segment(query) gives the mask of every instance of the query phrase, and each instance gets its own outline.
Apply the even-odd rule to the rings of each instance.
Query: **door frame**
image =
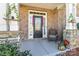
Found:
[[[28,10],[28,39],[33,39],[34,38],[33,35],[33,26],[32,21],[33,17],[32,19],[33,15],[38,16],[43,16],[45,21],[45,25],[44,23],[45,27],[45,34],[43,33],[42,39],[43,38],[47,38],[47,12],[38,11],[32,10]],[[45,13],[45,15],[34,14],[30,14],[30,12],[34,12],[41,13]],[[44,26],[42,30],[44,32]]]

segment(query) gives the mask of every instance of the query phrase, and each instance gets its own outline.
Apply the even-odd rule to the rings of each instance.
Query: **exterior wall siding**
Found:
[[[62,8],[58,10],[58,31],[59,39],[63,39],[63,29],[65,29],[65,26],[66,22],[65,24],[66,20],[66,8],[65,7],[67,6],[63,6]]]

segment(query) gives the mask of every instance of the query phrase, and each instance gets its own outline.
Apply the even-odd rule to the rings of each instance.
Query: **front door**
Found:
[[[34,16],[33,21],[34,22],[33,25],[34,34],[33,35],[34,38],[42,38],[42,16]]]

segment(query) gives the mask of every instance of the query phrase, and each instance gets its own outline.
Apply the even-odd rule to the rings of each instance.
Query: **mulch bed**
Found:
[[[65,51],[67,52],[57,54],[56,56],[79,56],[79,47],[74,49],[73,49],[69,51]]]

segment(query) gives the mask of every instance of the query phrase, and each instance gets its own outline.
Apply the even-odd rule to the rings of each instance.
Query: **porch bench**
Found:
[[[20,37],[20,31],[1,31],[0,34],[0,44],[6,43],[6,41],[10,43],[19,43]]]
[[[51,41],[57,41],[57,36],[58,38],[57,31],[58,30],[51,28],[50,28],[48,32],[48,40]]]

